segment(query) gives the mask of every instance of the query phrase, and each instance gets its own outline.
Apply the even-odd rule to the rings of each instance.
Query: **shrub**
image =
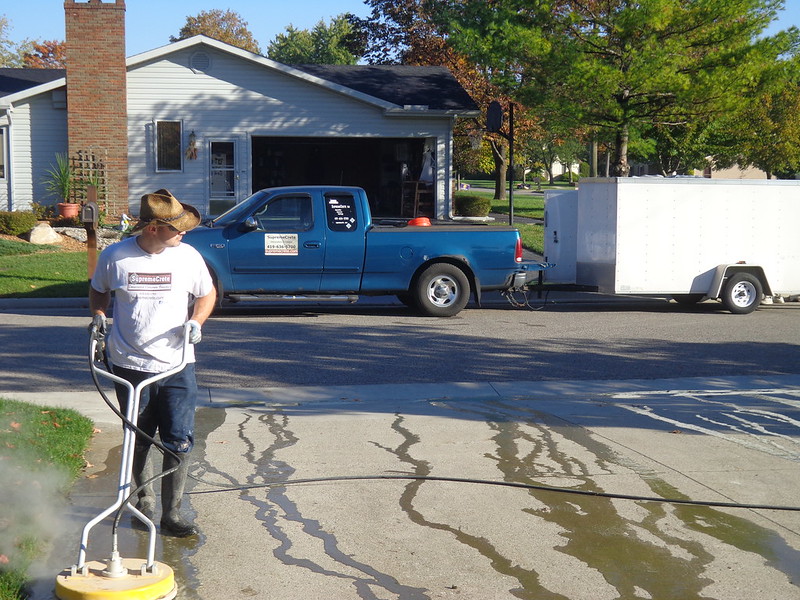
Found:
[[[56,227],[84,227],[80,217],[55,217],[50,220],[51,226]]]
[[[37,218],[35,214],[31,212],[13,211],[0,211],[0,233],[8,235],[18,236],[31,230],[37,223]]]
[[[50,220],[55,214],[55,207],[51,205],[45,205],[35,202],[31,202],[31,210],[36,217],[38,221]]]
[[[454,205],[456,214],[460,216],[475,217],[484,217],[488,215],[491,209],[491,198],[460,193],[454,194]]]
[[[56,161],[56,165],[49,168],[46,172],[46,176],[43,180],[46,189],[49,193],[57,198],[59,202],[70,202],[70,197],[73,190],[77,189],[78,185],[75,175],[75,171],[67,154],[56,153],[55,157]]]

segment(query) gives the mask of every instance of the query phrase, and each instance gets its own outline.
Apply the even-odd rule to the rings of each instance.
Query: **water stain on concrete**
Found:
[[[597,573],[609,587],[595,597],[644,598],[712,598],[717,545],[759,556],[768,565],[794,582],[800,582],[800,553],[774,531],[757,524],[742,515],[712,508],[561,494],[556,491],[528,490],[528,504],[507,516],[535,536],[539,530],[557,531],[556,540],[546,551],[561,554],[588,572]],[[208,458],[207,437],[227,422],[229,412],[218,408],[204,408],[197,412],[197,443],[192,456],[194,473],[207,485],[209,478],[229,486],[244,484],[249,488],[227,493],[250,505],[257,522],[269,538],[272,558],[285,566],[348,584],[358,598],[370,599],[390,596],[411,600],[432,599],[434,593],[364,559],[347,552],[338,533],[325,526],[318,515],[303,507],[286,487],[273,484],[292,479],[305,467],[287,459],[307,434],[297,407],[262,406],[257,409],[236,408],[236,433],[249,474],[241,483]],[[509,482],[557,485],[599,494],[629,484],[658,497],[686,499],[674,485],[630,456],[623,456],[590,431],[523,403],[493,399],[456,402],[443,399],[429,402],[430,412],[438,418],[479,423],[485,433],[481,455],[465,458],[495,470],[498,479]],[[422,421],[398,411],[387,415],[383,431],[375,433],[371,443],[404,471],[421,478],[399,486],[395,501],[410,525],[446,534],[470,552],[483,558],[503,582],[510,580],[509,596],[527,600],[567,600],[571,596],[553,583],[553,574],[534,557],[525,565],[498,540],[433,513],[423,497],[432,482],[423,480],[442,466],[430,448],[436,446],[435,429],[421,430]],[[90,476],[80,480],[73,491],[73,507],[66,517],[76,531],[114,500],[116,489],[106,489],[118,470],[120,448],[107,435],[94,446],[90,462],[97,464]],[[206,542],[205,538],[183,540],[158,536],[157,559],[173,567],[181,598],[196,600],[202,597],[202,577],[193,560]],[[120,536],[122,556],[146,556],[146,534],[131,530],[126,518]],[[92,534],[92,558],[106,556],[109,527]],[[305,552],[301,542],[323,548],[326,562]],[[252,586],[237,591],[243,596],[254,597],[267,592]],[[62,553],[60,568],[75,562]],[[255,443],[251,437],[256,430],[265,442]]]

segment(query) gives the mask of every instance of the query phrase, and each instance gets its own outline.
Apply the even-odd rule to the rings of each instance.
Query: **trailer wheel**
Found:
[[[740,272],[730,276],[723,288],[721,299],[724,307],[731,312],[735,314],[747,314],[753,312],[761,302],[763,291],[761,283],[758,278],[748,273]]]
[[[461,269],[449,263],[436,263],[425,269],[417,279],[412,293],[418,310],[425,316],[448,317],[455,315],[465,307],[469,299],[470,287],[467,277]]]

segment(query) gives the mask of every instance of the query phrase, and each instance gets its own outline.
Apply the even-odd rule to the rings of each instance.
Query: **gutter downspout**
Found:
[[[12,150],[13,146],[12,139],[13,139],[12,132],[12,121],[13,105],[9,103],[7,104],[0,104],[0,109],[4,110],[8,121],[6,146],[6,176],[8,188],[7,191],[7,199],[8,210],[12,212],[14,204],[13,202],[14,196],[14,181],[13,179],[14,171],[12,163]],[[4,151],[5,149],[0,148],[0,152]]]

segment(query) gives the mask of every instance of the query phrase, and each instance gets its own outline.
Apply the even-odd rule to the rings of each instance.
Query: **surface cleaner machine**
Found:
[[[77,563],[61,572],[56,579],[55,594],[61,600],[170,600],[176,597],[177,589],[172,568],[154,560],[156,543],[156,526],[150,519],[135,507],[132,501],[139,489],[132,489],[133,457],[136,435],[146,435],[137,428],[139,406],[142,392],[148,385],[177,373],[186,366],[188,339],[188,328],[184,329],[184,345],[182,362],[175,368],[147,379],[136,386],[104,369],[104,333],[93,326],[91,330],[89,353],[89,360],[93,379],[105,401],[123,421],[123,438],[118,488],[116,501],[87,524],[82,533]],[[118,550],[118,528],[122,514],[127,509],[149,530],[147,558],[122,558]],[[105,561],[87,560],[89,534],[93,527],[113,514],[112,545],[110,556]],[[125,386],[129,392],[126,415],[119,412],[100,387],[99,377],[103,377]],[[152,440],[162,451],[170,452],[156,441]],[[155,476],[153,480],[172,472],[166,471]]]

